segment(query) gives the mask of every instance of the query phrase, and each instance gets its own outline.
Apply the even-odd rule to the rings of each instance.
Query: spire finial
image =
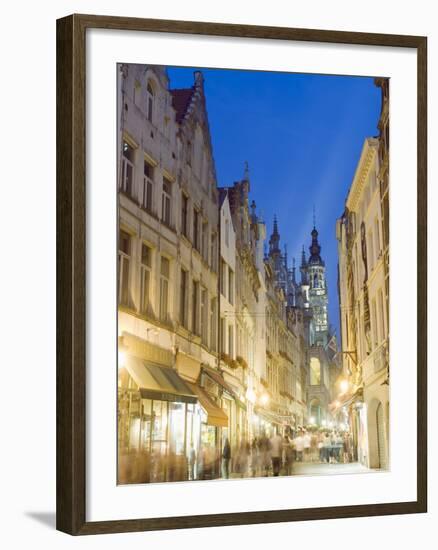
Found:
[[[245,181],[249,181],[249,168],[248,161],[245,161],[244,164],[244,175],[243,180]]]

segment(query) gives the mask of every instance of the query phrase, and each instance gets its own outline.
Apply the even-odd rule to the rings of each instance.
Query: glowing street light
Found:
[[[264,406],[266,406],[269,402],[269,395],[266,393],[265,393],[261,395],[260,399],[260,403]]]
[[[246,392],[246,396],[247,400],[253,404],[256,402],[256,395],[253,389],[252,388],[248,388]]]
[[[346,393],[347,392],[349,388],[349,384],[348,380],[345,380],[345,379],[340,382],[340,389],[342,393]]]

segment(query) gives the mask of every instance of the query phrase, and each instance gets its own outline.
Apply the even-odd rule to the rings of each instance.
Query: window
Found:
[[[204,287],[201,291],[201,304],[200,302],[201,310],[200,316],[201,324],[201,338],[204,345],[208,345],[208,298],[207,291]]]
[[[149,81],[147,85],[146,104],[146,110],[147,118],[152,124],[154,113],[153,114],[154,109],[154,90],[151,83]]]
[[[134,158],[135,152],[134,148],[125,141],[123,143],[122,170],[121,190],[131,196],[133,196],[134,190]]]
[[[141,83],[136,80],[134,85],[133,92],[133,103],[138,107],[140,102],[141,94]]]
[[[167,178],[163,177],[162,205],[162,210],[161,219],[166,225],[170,225],[171,213],[171,188],[172,184]]]
[[[226,288],[227,268],[227,264],[222,260],[221,259],[221,263],[220,284],[220,289],[221,293],[225,298],[226,296]]]
[[[229,270],[229,277],[228,284],[229,296],[229,300],[230,304],[234,304],[234,273],[230,267]]]
[[[380,321],[380,329],[381,341],[385,340],[386,334],[385,319],[384,306],[383,293],[381,289],[378,292],[378,305]]]
[[[376,258],[379,258],[380,254],[381,247],[380,242],[380,236],[379,221],[377,217],[376,216],[375,223],[375,229],[374,233],[375,243],[375,252]]]
[[[188,237],[188,198],[183,192],[182,195],[181,216],[181,232],[184,236]]]
[[[149,305],[150,299],[150,285],[151,279],[152,257],[152,252],[151,248],[144,244],[142,244],[141,257],[141,273],[140,296],[140,312],[144,314],[147,313]]]
[[[170,271],[170,263],[168,259],[162,256],[161,258],[160,275],[160,306],[159,310],[160,314],[160,319],[165,322],[167,322],[169,317],[168,306],[169,283]]]
[[[374,299],[373,298],[371,306],[372,324],[372,329],[373,347],[375,348],[378,344],[379,339],[377,321],[376,300]]]
[[[210,246],[210,263],[212,271],[216,272],[217,270],[217,260],[216,239],[216,235],[215,233],[211,233]]]
[[[318,358],[312,357],[310,360],[310,384],[313,385],[320,385],[321,383],[321,368],[320,361]]]
[[[367,240],[367,244],[368,248],[367,247],[368,263],[368,275],[370,275],[374,267],[374,255],[373,238],[372,231],[371,228],[368,232]]]
[[[120,231],[119,236],[118,274],[119,288],[118,296],[120,306],[121,305],[129,306],[129,285],[131,244],[131,236],[124,231]]]
[[[226,323],[225,318],[221,317],[220,322],[220,336],[221,350],[219,350],[223,353],[226,353]]]
[[[198,324],[199,326],[198,319],[198,306],[199,286],[199,282],[195,281],[193,281],[192,292],[192,331],[194,334],[198,334]]]
[[[179,321],[182,326],[187,327],[187,297],[188,277],[188,273],[185,269],[181,269],[180,290],[180,304],[179,317]]]
[[[216,351],[217,349],[217,332],[216,328],[217,324],[217,314],[216,299],[212,297],[210,304],[210,346],[211,350]]]
[[[228,328],[228,353],[231,359],[234,357],[234,329],[233,325],[229,325]]]
[[[207,261],[208,263],[208,222],[204,221],[202,224],[202,256],[206,263]]]
[[[199,211],[195,209],[194,208],[193,215],[193,245],[195,249],[199,251],[200,246],[199,231]]]
[[[154,167],[150,163],[145,160],[144,163],[144,169],[143,192],[143,207],[150,212],[152,212],[154,181],[153,183]]]

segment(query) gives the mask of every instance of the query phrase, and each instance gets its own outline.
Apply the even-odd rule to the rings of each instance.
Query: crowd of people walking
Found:
[[[314,463],[325,464],[348,463],[354,460],[351,436],[348,432],[308,429],[304,428],[281,435],[277,429],[270,437],[265,433],[253,438],[251,442],[243,442],[239,445],[233,447],[227,437],[221,446],[203,445],[198,452],[191,446],[187,457],[168,452],[164,455],[145,453],[131,453],[127,455],[121,455],[119,467],[119,479],[124,483],[145,483],[153,481],[172,481],[199,480],[275,476],[287,476],[294,475],[294,465],[298,463]]]
[[[353,460],[351,438],[349,432],[329,431],[322,430],[316,431],[301,429],[295,435],[291,434],[282,436],[276,431],[272,437],[263,434],[259,437],[254,437],[251,443],[244,443],[232,449],[228,439],[225,440],[222,452],[222,478],[237,477],[258,477],[263,476],[294,475],[293,467],[295,462],[325,463],[329,464],[348,463]]]

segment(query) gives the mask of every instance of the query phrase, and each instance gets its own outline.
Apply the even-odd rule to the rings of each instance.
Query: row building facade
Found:
[[[387,219],[388,213],[385,209],[388,187],[386,169],[382,169],[382,161],[387,153],[382,153],[386,148],[381,135],[376,138],[366,138],[361,155],[347,199],[344,213],[337,223],[339,262],[339,286],[343,371],[342,375],[344,390],[336,403],[335,409],[349,408],[351,425],[354,438],[356,458],[367,467],[385,469],[389,466],[389,362],[388,257],[388,232]],[[381,112],[385,116],[385,106]]]

